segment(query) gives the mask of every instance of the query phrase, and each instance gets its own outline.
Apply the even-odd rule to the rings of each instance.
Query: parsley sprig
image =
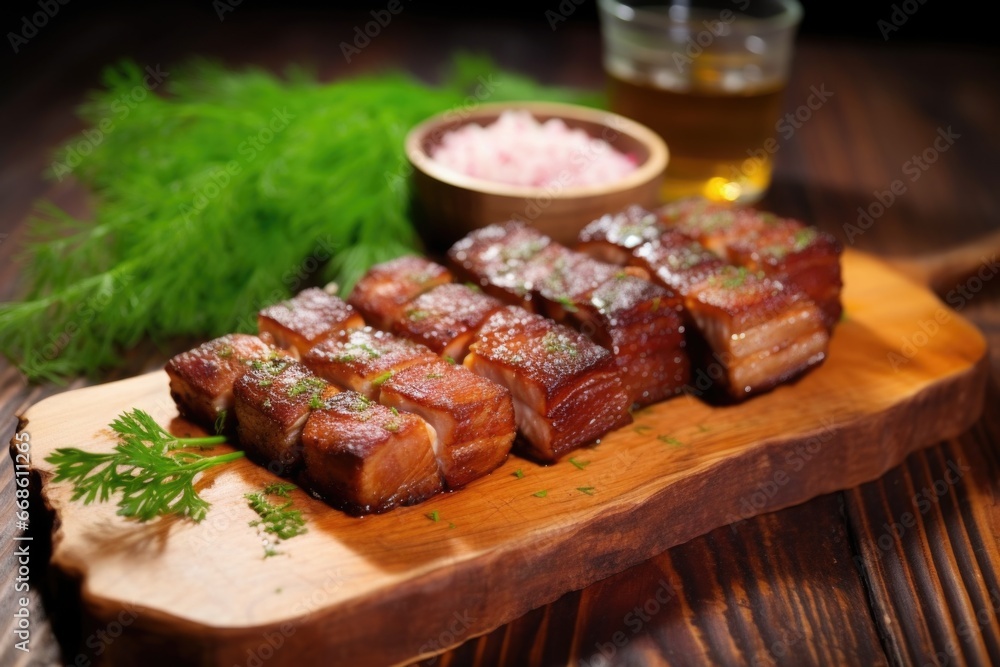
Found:
[[[109,501],[113,495],[120,494],[117,514],[144,522],[160,516],[175,515],[198,522],[204,519],[210,504],[200,496],[194,486],[196,478],[201,472],[243,457],[242,451],[207,457],[190,450],[211,448],[226,441],[224,436],[178,438],[164,429],[146,412],[136,409],[121,414],[109,427],[117,434],[118,442],[112,452],[90,452],[75,448],[59,448],[45,459],[56,467],[54,481],[68,481],[74,485],[72,500],[83,500],[84,504]]]

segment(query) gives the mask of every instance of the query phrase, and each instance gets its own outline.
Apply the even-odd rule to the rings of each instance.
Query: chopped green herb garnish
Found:
[[[577,345],[565,334],[550,331],[546,333],[542,340],[542,343],[546,351],[552,354],[561,353],[567,354],[571,357],[576,357],[578,353]]]
[[[652,302],[651,307],[654,312],[659,310],[661,302],[661,297],[658,296],[653,298]]]
[[[568,312],[574,313],[578,311],[578,308],[571,298],[568,296],[558,296],[555,300]]]
[[[448,527],[449,529],[453,529],[456,528],[456,524],[452,523],[454,522],[449,522]]]
[[[319,394],[315,394],[311,396],[309,403],[309,408],[312,410],[318,410],[324,407],[325,404]]]
[[[707,426],[703,424],[698,424],[698,428],[699,432],[709,432],[710,428]]]
[[[400,413],[399,412],[397,408],[393,406],[394,407],[390,407],[390,409],[391,413],[395,416],[399,416]]]
[[[647,433],[652,430],[652,427],[648,425],[643,424],[641,425],[636,425],[633,430],[639,434],[643,434]]]
[[[437,522],[440,520],[440,516],[438,510],[434,510],[424,515],[433,522]]]
[[[590,461],[580,461],[574,457],[570,457],[569,460],[570,463],[580,470],[584,470],[590,463]]]
[[[226,344],[218,351],[217,356],[224,359],[232,356],[234,351],[231,345]]]
[[[481,287],[477,284],[472,282],[468,282],[464,283],[467,288],[476,292],[480,292],[482,291]]]
[[[218,412],[216,419],[214,423],[214,432],[218,435],[222,434],[225,428],[227,417],[228,411],[224,409]]]
[[[374,386],[380,386],[386,382],[394,375],[394,371],[390,370],[380,375],[371,381]]]
[[[518,479],[521,479],[525,476],[523,471],[520,467],[511,474]]]
[[[336,357],[336,361],[342,363],[347,363],[355,361],[356,357],[354,354],[348,353],[343,353]]]
[[[297,488],[295,484],[284,482],[272,482],[265,486],[263,492],[264,494],[289,498],[290,496],[290,492]]]
[[[431,316],[431,314],[429,311],[418,309],[412,309],[406,312],[406,317],[411,320],[417,322],[421,321]]]
[[[299,380],[294,384],[288,388],[286,393],[288,397],[295,397],[305,393],[312,392],[322,389],[326,386],[325,382],[319,378],[315,377],[307,377]]]
[[[258,381],[258,386],[263,387],[267,387],[272,385],[273,384],[273,380],[269,378],[264,378],[259,380]]]
[[[446,355],[443,356],[444,361],[445,361],[450,364],[455,364],[456,362],[454,358],[450,356]]]
[[[395,420],[391,420],[383,425],[384,430],[394,433],[399,431],[400,427],[399,422]]]
[[[360,412],[364,411],[368,409],[373,405],[373,401],[364,396],[359,394],[356,399],[354,405],[352,406],[355,411]]]
[[[426,373],[426,379],[440,379],[444,377],[445,376],[441,373],[436,372]]]
[[[595,489],[594,487],[588,487],[577,487],[577,490],[585,494],[590,496],[594,495]]]
[[[266,408],[271,408],[272,404],[270,398],[266,398],[262,403],[262,406]]]
[[[547,497],[548,493],[548,489],[544,489],[536,492],[532,494],[532,495],[536,497],[541,498]]]
[[[267,495],[276,495],[288,498],[290,489],[282,485],[277,487],[269,484],[262,492],[244,494],[249,506],[259,515],[260,519],[249,522],[251,527],[260,527],[263,532],[274,536],[277,541],[286,540],[306,532],[305,522],[300,510],[294,508],[294,504],[290,500],[278,506],[267,499]],[[264,558],[271,557],[279,553],[273,544],[265,542],[264,547],[265,552]]]
[[[683,446],[683,443],[681,441],[674,437],[664,435],[660,435],[656,437],[660,441],[673,446]]]
[[[750,273],[745,267],[740,267],[728,272],[722,279],[722,285],[724,288],[731,289],[742,286],[745,282]]]

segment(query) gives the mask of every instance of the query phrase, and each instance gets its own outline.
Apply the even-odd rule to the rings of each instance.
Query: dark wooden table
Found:
[[[875,482],[714,531],[586,589],[571,594],[425,664],[451,665],[872,664],[1000,664],[1000,473],[997,375],[1000,365],[1000,280],[985,280],[960,309],[991,339],[994,373],[984,417],[968,434],[920,452]],[[858,248],[896,258],[928,255],[975,240],[999,227],[1000,91],[996,85],[1000,51],[983,49],[802,40],[786,101],[789,111],[804,103],[812,86],[824,86],[834,95],[779,148],[775,181],[763,207],[812,222]],[[54,26],[29,46],[59,57],[23,56],[24,70],[12,78],[0,116],[0,296],[13,293],[23,220],[38,197],[49,197],[79,211],[84,203],[78,189],[46,183],[39,176],[56,144],[80,129],[71,112],[103,64],[119,54],[133,54],[142,63],[171,63],[191,52],[274,67],[293,61],[312,61],[325,78],[351,73],[337,46],[354,24],[310,15],[286,16],[280,22],[235,14],[222,24],[209,12],[125,22],[75,20],[71,28]],[[454,48],[487,50],[505,65],[554,83],[599,86],[602,80],[596,27],[568,21],[551,33],[540,9],[537,24],[399,21],[351,67],[369,69],[395,64],[429,76]],[[0,456],[0,664],[67,664],[76,659],[76,609],[70,600],[43,597],[48,578],[42,548],[48,528],[43,516],[32,515],[36,545],[31,564],[32,653],[12,651],[15,571],[12,468],[9,458]],[[13,368],[0,366],[0,424],[7,439],[16,428],[15,414],[42,397],[73,387],[27,386]],[[906,191],[859,236],[846,229],[895,179],[905,179]],[[912,159],[931,149],[938,132],[950,129],[959,137],[912,181]],[[114,379],[158,367],[169,351],[133,350],[128,368],[103,378]],[[939,285],[942,294],[966,284]]]

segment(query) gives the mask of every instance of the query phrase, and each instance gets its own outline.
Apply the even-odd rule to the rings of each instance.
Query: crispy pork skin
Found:
[[[424,345],[437,354],[449,357],[459,362],[464,359],[474,334],[489,316],[504,306],[502,302],[478,289],[464,284],[452,283],[436,287],[414,299],[404,311],[402,317],[393,324],[392,330],[399,335]]]
[[[686,349],[685,330],[672,293],[660,286],[631,275],[622,274],[607,281],[594,290],[568,314],[575,327],[613,354],[625,392],[635,404],[646,405],[666,399],[678,393],[688,384],[690,377],[690,363]]]
[[[237,432],[242,447],[252,458],[265,464],[274,472],[284,473],[296,469],[301,459],[300,434],[311,411],[319,407],[328,383],[312,374],[304,365],[291,359],[275,359],[255,364],[235,382],[233,391],[235,399],[234,407],[237,420]]]
[[[248,370],[253,362],[266,360],[273,353],[273,348],[254,336],[243,334],[228,334],[173,357],[164,367],[170,379],[170,392],[182,415],[207,428],[215,428],[217,420],[221,419],[226,423],[218,424],[219,428],[233,426],[233,386],[236,380]]]
[[[303,361],[315,374],[341,387],[358,392],[372,400],[378,400],[383,384],[395,373],[412,364],[438,360],[438,356],[424,346],[371,327],[344,331],[340,337],[327,340],[313,348],[306,356]]]
[[[297,359],[301,358],[316,344],[345,330],[364,326],[364,321],[354,309],[342,300],[317,288],[308,288],[290,299],[263,309],[258,313],[258,329],[262,339],[286,350]]]
[[[516,428],[513,403],[509,391],[499,384],[471,372],[463,366],[439,360],[434,362],[408,366],[397,373],[383,385],[380,400],[385,405],[418,415],[428,422],[435,432],[435,451],[446,486],[451,489],[460,487],[491,472],[506,460],[516,434]]]
[[[310,489],[332,505],[354,514],[382,513],[397,506],[419,503],[442,490],[442,482],[432,445],[433,429],[419,416],[382,406],[353,391],[336,392],[328,390],[322,399],[322,406],[310,413],[302,432],[303,474]]]
[[[541,461],[552,462],[568,451],[598,439],[606,433],[632,421],[628,409],[631,402],[622,385],[611,353],[576,331],[519,308],[509,306],[492,315],[479,332],[464,363],[470,369],[507,387],[513,396],[515,413],[526,453]]]
[[[356,284],[349,299],[349,303],[358,310],[369,324],[380,329],[389,329],[394,321],[398,320],[411,301],[420,294],[435,287],[452,281],[452,275],[446,268],[422,257],[412,256],[404,256],[372,267]]]

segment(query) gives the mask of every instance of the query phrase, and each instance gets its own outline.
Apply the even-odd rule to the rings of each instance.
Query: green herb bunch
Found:
[[[70,173],[95,194],[93,216],[80,220],[51,205],[43,205],[29,227],[20,302],[0,304],[0,351],[33,380],[57,380],[83,373],[92,374],[120,363],[122,352],[148,337],[161,344],[177,336],[206,337],[254,329],[254,312],[312,283],[337,281],[346,291],[368,266],[419,247],[409,215],[409,172],[403,154],[403,137],[414,124],[438,111],[466,109],[483,101],[544,99],[597,104],[597,98],[568,90],[542,87],[522,77],[502,72],[486,59],[457,58],[450,76],[440,86],[430,86],[400,74],[384,74],[324,84],[300,72],[282,78],[257,70],[235,72],[205,61],[169,69],[162,86],[130,106],[120,101],[142,85],[147,72],[129,61],[106,70],[103,87],[80,109],[83,120],[103,132],[86,155],[74,150],[81,134],[56,153],[52,176],[63,180]]]

